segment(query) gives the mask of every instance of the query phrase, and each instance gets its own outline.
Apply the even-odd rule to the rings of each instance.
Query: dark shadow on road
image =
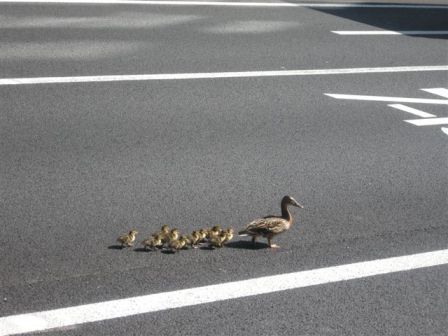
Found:
[[[225,247],[239,249],[250,249],[254,250],[263,249],[269,248],[268,244],[264,243],[257,242],[253,243],[250,241],[241,240],[239,241],[232,242],[225,244]]]
[[[147,248],[142,248],[138,247],[140,248],[135,248],[134,251],[137,252],[154,252],[157,250],[145,249]]]
[[[110,245],[112,246],[108,246],[108,249],[117,250],[121,250],[125,248],[120,245]]]
[[[361,23],[371,27],[361,27],[357,30],[373,30],[378,29],[396,31],[444,31],[448,30],[448,3],[441,4],[418,2],[346,2],[350,5],[374,5],[379,7],[308,7],[316,11],[340,17],[349,20]],[[410,34],[403,33],[403,35],[436,39],[448,39],[448,35]],[[342,26],[334,27],[334,30],[355,30],[357,29],[345,29]],[[302,3],[299,1],[286,1],[290,3]],[[381,5],[396,6],[396,7],[381,7]],[[410,9],[404,6],[415,6]],[[432,6],[440,6],[437,8],[429,8]]]

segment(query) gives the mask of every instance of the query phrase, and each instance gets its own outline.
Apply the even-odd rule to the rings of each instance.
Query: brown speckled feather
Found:
[[[290,222],[282,218],[278,217],[267,217],[259,219],[253,221],[248,224],[244,231],[244,233],[255,235],[261,235],[265,236],[278,234],[284,231],[289,229],[290,225]]]

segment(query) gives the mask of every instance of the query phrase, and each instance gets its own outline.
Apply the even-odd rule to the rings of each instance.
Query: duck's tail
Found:
[[[250,235],[247,230],[242,230],[238,232],[238,235],[241,236],[248,236]]]

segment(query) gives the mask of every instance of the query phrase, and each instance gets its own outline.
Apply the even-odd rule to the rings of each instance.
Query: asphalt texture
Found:
[[[4,316],[297,271],[448,248],[448,137],[436,126],[418,127],[402,121],[416,117],[388,107],[386,102],[336,100],[323,94],[332,93],[441,99],[420,89],[448,86],[447,72],[425,72],[311,76],[9,86],[0,86],[0,187],[0,316]],[[337,36],[330,30],[448,30],[448,9],[293,9],[75,5],[1,4],[0,9],[0,78],[29,77],[373,67],[396,66],[447,65],[448,49],[445,36]],[[431,268],[135,316],[49,331],[48,335],[206,335],[445,335],[448,328],[448,267]],[[135,227],[139,232],[137,242],[166,223],[185,232],[217,224],[238,229],[254,218],[280,212],[279,201],[286,193],[296,198],[305,208],[292,210],[296,222],[290,231],[273,240],[282,248],[269,250],[263,240],[254,247],[238,236],[226,247],[218,250],[197,249],[171,254],[116,248],[116,236]],[[448,117],[446,105],[409,105],[441,117]]]

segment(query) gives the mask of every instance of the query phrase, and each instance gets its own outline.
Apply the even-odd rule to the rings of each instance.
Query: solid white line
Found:
[[[128,0],[130,1],[122,0],[0,0],[0,3],[39,3],[50,4],[54,3],[61,4],[106,4],[129,5],[145,5],[168,6],[204,6],[227,7],[268,7],[289,8],[293,7],[338,8],[402,8],[435,9],[448,9],[448,6],[440,5],[405,4],[368,4],[346,3],[294,3],[272,2],[231,2],[197,1],[180,1]]]
[[[419,126],[426,126],[441,125],[448,124],[448,118],[431,118],[427,119],[421,119],[403,120],[414,125]]]
[[[389,104],[388,106],[392,107],[393,108],[398,109],[402,111],[410,113],[420,117],[427,118],[432,117],[436,117],[436,115],[431,114],[405,105],[399,104]]]
[[[303,70],[256,71],[234,72],[195,73],[161,74],[122,75],[88,76],[46,77],[22,78],[6,78],[0,79],[0,85],[46,84],[61,83],[75,83],[98,82],[133,81],[166,80],[197,79],[237,78],[264,77],[287,76],[298,76],[346,74],[383,73],[406,72],[435,71],[448,71],[448,65],[443,65],[439,66],[416,66],[394,67],[360,68],[325,69]]]
[[[448,98],[448,89],[444,88],[429,88],[427,89],[421,89],[424,91],[437,95],[441,96],[445,98]]]
[[[431,252],[343,265],[306,271],[264,277],[168,292],[128,298],[33,313],[8,316],[0,318],[0,336],[59,328],[79,324],[99,321],[140,314],[208,303],[276,292],[373,276],[448,264],[448,250],[441,250]]]
[[[369,101],[377,101],[392,102],[415,103],[433,104],[448,105],[448,100],[436,99],[424,99],[416,98],[394,97],[378,96],[358,95],[336,94],[331,94],[325,93],[325,95],[338,99],[360,100]]]
[[[372,31],[331,31],[334,33],[340,35],[394,35],[448,35],[448,31],[396,31],[378,30],[374,30]]]

